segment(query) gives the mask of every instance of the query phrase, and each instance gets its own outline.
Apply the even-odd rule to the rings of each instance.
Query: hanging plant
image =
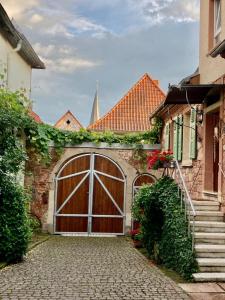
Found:
[[[170,151],[164,151],[162,152],[158,150],[156,150],[150,154],[147,159],[147,163],[148,169],[156,170],[160,168],[166,168],[171,166],[171,163],[173,159],[173,153]]]

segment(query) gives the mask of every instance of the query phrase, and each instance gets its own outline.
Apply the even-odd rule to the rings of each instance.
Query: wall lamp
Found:
[[[204,114],[203,109],[202,109],[198,107],[197,106],[196,115],[196,119],[197,123],[201,125],[203,122],[203,118]]]

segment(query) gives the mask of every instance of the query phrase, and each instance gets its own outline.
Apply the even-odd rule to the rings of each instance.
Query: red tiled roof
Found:
[[[151,78],[148,74],[144,74],[144,75],[128,92],[108,113],[96,122],[87,128],[93,131],[103,131],[108,130],[118,132],[136,132],[145,131],[150,129],[150,125],[149,116],[162,101],[165,97],[165,95],[158,85],[158,81]]]
[[[29,111],[30,118],[31,116],[36,122],[42,124],[40,123],[44,123],[43,122],[40,117],[40,116],[35,113],[34,111],[30,110]]]
[[[59,129],[66,130],[74,131],[78,131],[83,127],[76,117],[68,110],[56,123],[54,126],[55,127]]]

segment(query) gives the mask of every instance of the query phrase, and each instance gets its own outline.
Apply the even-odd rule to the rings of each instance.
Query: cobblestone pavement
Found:
[[[151,299],[176,300],[189,299],[187,295],[171,280],[161,273],[156,267],[149,265],[149,262],[123,238],[100,238],[62,237],[56,236],[32,250],[23,263],[6,267],[0,271],[0,299],[30,299],[34,300],[47,299],[99,299],[133,299],[138,300]]]

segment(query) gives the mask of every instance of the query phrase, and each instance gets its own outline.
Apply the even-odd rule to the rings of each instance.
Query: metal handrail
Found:
[[[177,185],[178,183],[178,195],[180,196],[181,200],[181,207],[183,207],[183,203],[184,201],[185,217],[188,217],[188,234],[191,234],[192,238],[192,252],[194,249],[194,242],[195,224],[196,210],[195,210],[193,202],[184,179],[180,166],[177,160],[174,160],[175,174],[175,178],[172,178],[176,180],[176,176],[178,173]],[[193,221],[192,219],[193,223],[191,227],[190,225],[191,217],[191,212],[192,210]],[[189,209],[187,209],[187,204],[189,207]]]
[[[221,163],[218,163],[219,168],[224,178],[225,178],[225,174],[221,166]]]

